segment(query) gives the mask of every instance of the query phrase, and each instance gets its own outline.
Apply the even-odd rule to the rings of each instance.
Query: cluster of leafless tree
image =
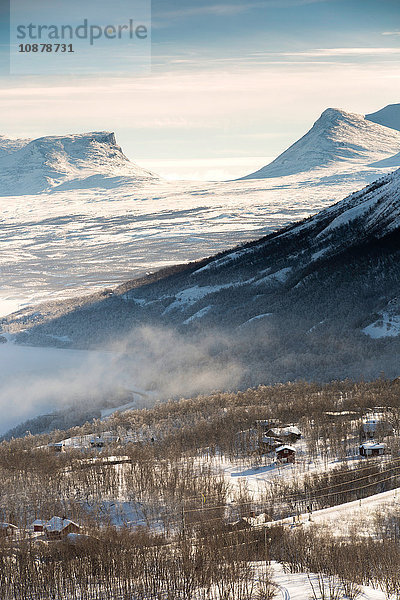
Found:
[[[0,520],[18,525],[23,531],[36,518],[47,519],[54,515],[65,515],[83,525],[89,536],[76,544],[35,542],[30,536],[0,542],[0,598],[95,600],[101,598],[228,600],[269,599],[273,591],[268,575],[259,579],[250,562],[272,558],[283,562],[290,569],[321,573],[312,579],[315,595],[333,600],[340,587],[351,598],[356,598],[360,584],[380,585],[385,592],[400,595],[395,573],[400,557],[396,549],[400,528],[398,514],[378,514],[373,525],[375,538],[340,543],[318,534],[250,527],[243,518],[253,513],[264,513],[266,521],[353,500],[400,486],[400,461],[394,441],[400,430],[400,382],[381,379],[371,383],[335,382],[325,385],[302,383],[280,385],[164,403],[150,409],[116,413],[106,421],[98,421],[64,432],[14,439],[0,444]],[[306,438],[310,454],[344,456],[340,447],[356,443],[363,416],[378,405],[393,429],[392,452],[384,461],[350,462],[334,470],[305,475],[298,480],[278,478],[256,503],[245,486],[230,491],[216,457],[226,456],[251,462],[264,459],[257,455],[251,434],[243,436],[238,445],[238,432],[251,432],[257,419],[298,424]],[[137,432],[136,443],[109,445],[99,451],[70,449],[55,454],[46,445],[70,436],[100,434],[107,430],[117,432],[122,439],[126,432]],[[127,505],[134,524],[127,523]]]
[[[123,531],[108,530],[94,538],[87,538],[74,544],[62,542],[45,545],[25,541],[12,548],[4,542],[0,544],[0,597],[4,600],[59,600],[63,598],[74,600],[99,600],[106,598],[113,600],[158,600],[162,599],[187,600],[271,600],[275,593],[264,554],[264,549],[258,540],[239,533],[233,535],[220,531],[209,532],[196,540],[182,536],[173,542],[167,542],[164,538],[144,532],[133,534]],[[255,557],[261,561],[255,566],[250,562]]]
[[[318,600],[337,600],[344,596],[352,600],[361,596],[361,586],[366,585],[381,589],[385,594],[387,598],[400,598],[400,548],[396,541],[380,537],[356,537],[350,541],[339,540],[325,530],[312,529],[307,531],[302,530],[293,532],[282,531],[279,537],[275,536],[270,552],[276,560],[281,562],[290,573],[303,572],[317,574],[309,578],[313,589],[313,599]]]
[[[271,517],[287,516],[303,510],[311,503],[315,509],[363,497],[395,487],[399,484],[400,464],[395,440],[400,428],[400,382],[380,379],[372,383],[334,382],[324,386],[306,383],[286,384],[164,403],[147,410],[137,410],[114,414],[106,422],[99,421],[63,432],[57,431],[51,435],[29,436],[0,444],[0,482],[3,492],[0,502],[0,518],[21,525],[36,517],[45,518],[54,514],[66,514],[85,523],[110,524],[116,515],[112,505],[121,496],[131,504],[143,521],[149,525],[158,519],[167,532],[182,520],[182,511],[187,513],[187,521],[204,519],[211,516],[217,520],[228,513],[233,517],[255,511],[268,513]],[[365,463],[355,468],[343,466],[330,472],[305,476],[299,482],[283,480],[270,488],[260,503],[254,504],[244,488],[237,493],[237,511],[226,506],[227,487],[215,457],[226,456],[251,462],[263,460],[254,444],[254,423],[260,419],[299,424],[307,443],[310,459],[315,454],[341,457],[346,446],[357,445],[362,416],[378,405],[395,432],[391,443],[392,461]],[[121,434],[134,430],[140,442],[123,445],[114,444],[103,449],[101,454],[70,449],[61,453],[53,453],[45,447],[49,441],[58,441],[69,436],[81,436],[110,429]],[[116,466],[106,461],[110,456],[125,460],[125,465]],[[238,445],[238,432],[251,433],[241,437]]]
[[[26,539],[12,544],[5,539],[0,542],[0,597],[5,600],[17,599],[38,600],[69,598],[73,600],[99,600],[106,597],[112,600],[158,600],[162,599],[191,600],[272,600],[278,591],[272,582],[269,566],[271,560],[279,561],[289,573],[307,572],[314,600],[338,600],[343,597],[353,600],[361,597],[363,584],[381,589],[388,598],[400,598],[400,550],[397,542],[387,538],[368,537],[339,540],[327,532],[315,528],[306,530],[278,527],[253,530],[233,530],[204,524],[189,536],[184,529],[172,540],[144,529],[135,531],[107,529],[71,543],[63,541],[45,544]]]

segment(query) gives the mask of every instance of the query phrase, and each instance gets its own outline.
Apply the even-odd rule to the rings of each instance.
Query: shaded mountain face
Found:
[[[329,168],[334,172],[339,172],[344,169],[350,169],[355,166],[367,166],[372,163],[389,157],[400,151],[400,135],[397,131],[369,121],[361,115],[349,113],[339,109],[330,108],[325,110],[309,131],[300,139],[268,165],[242,179],[249,179],[283,177],[321,168],[325,169]]]
[[[155,175],[131,163],[117,144],[113,133],[105,132],[96,132],[92,133],[71,135],[59,137],[55,136],[44,137],[29,141],[17,140],[0,140],[0,195],[12,195],[35,194],[45,191],[60,189],[71,189],[101,186],[111,187],[118,184],[120,180],[131,183],[142,180],[155,179]]]
[[[245,364],[244,384],[289,380],[300,377],[329,380],[338,377],[376,377],[382,371],[391,376],[398,376],[400,344],[395,328],[400,321],[400,217],[400,171],[396,171],[311,218],[250,243],[198,263],[178,266],[127,283],[113,291],[70,302],[48,304],[11,315],[2,325],[10,330],[26,329],[16,338],[21,342],[33,344],[96,347],[124,338],[139,327],[170,328],[197,340],[204,334],[229,336],[230,342],[223,350]]]
[[[373,113],[365,115],[366,119],[372,122],[400,131],[400,103],[396,104],[391,104]]]

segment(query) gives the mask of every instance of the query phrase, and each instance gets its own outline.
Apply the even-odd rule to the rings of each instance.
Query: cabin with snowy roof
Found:
[[[295,460],[296,450],[294,447],[287,445],[283,445],[276,448],[275,452],[277,460],[281,463],[295,463]]]
[[[283,441],[293,443],[300,439],[302,436],[301,432],[297,426],[292,425],[292,426],[281,427],[277,427],[269,429],[266,433],[266,437],[273,438]]]
[[[369,440],[359,445],[359,452],[361,456],[380,456],[385,454],[386,449],[386,445],[383,443],[378,443],[373,440]]]
[[[46,523],[44,529],[46,536],[49,540],[58,540],[63,538],[72,533],[76,534],[81,532],[81,527],[70,519],[54,516]]]
[[[6,522],[0,522],[0,537],[4,538],[5,537],[13,537],[16,533],[18,529],[16,526],[10,523]]]
[[[33,532],[43,532],[46,524],[46,521],[38,519],[36,519],[31,525],[31,530],[32,528]]]

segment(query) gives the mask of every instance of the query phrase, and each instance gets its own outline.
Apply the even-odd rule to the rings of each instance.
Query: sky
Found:
[[[64,68],[61,59],[56,69],[43,66],[41,74],[8,73],[8,43],[7,0],[0,0],[0,53],[0,134],[13,137],[34,137],[103,130],[115,131],[118,142],[131,160],[171,178],[220,179],[243,175],[259,168],[305,133],[326,107],[336,107],[363,114],[375,111],[390,103],[400,102],[400,1],[390,0],[153,0],[151,24],[146,52],[151,49],[151,63],[141,71],[135,62],[139,45],[124,40],[103,42],[75,53],[72,71]],[[76,5],[72,16],[72,0],[51,0],[67,22],[78,22],[81,17],[97,23],[119,23],[132,14],[137,20],[140,0],[94,1]],[[36,22],[47,23],[49,0],[34,0]],[[11,0],[11,12],[23,14],[25,0]]]

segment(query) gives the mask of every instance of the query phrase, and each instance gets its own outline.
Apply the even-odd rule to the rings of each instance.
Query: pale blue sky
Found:
[[[190,0],[153,0],[152,54],[153,60],[152,73],[142,76],[127,71],[122,58],[119,72],[104,72],[104,63],[93,54],[93,71],[92,75],[53,75],[21,76],[2,74],[0,100],[0,133],[4,135],[36,136],[96,130],[114,130],[125,152],[131,159],[153,165],[183,159],[237,160],[243,158],[247,168],[248,157],[268,157],[276,155],[304,133],[326,107],[333,106],[360,113],[370,112],[400,100],[400,3],[396,0]],[[3,1],[1,38],[3,57],[7,42],[7,32]],[[112,49],[122,57],[129,47],[121,43]],[[35,9],[40,16],[41,0],[35,0]],[[86,6],[82,17],[92,17]],[[62,11],[67,0],[58,0]],[[131,5],[120,0],[117,6]]]

